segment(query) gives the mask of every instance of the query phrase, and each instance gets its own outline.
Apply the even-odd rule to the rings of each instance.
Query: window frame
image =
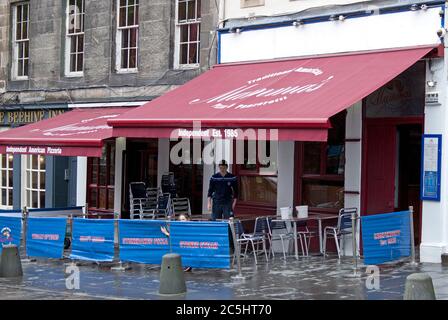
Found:
[[[14,156],[11,154],[0,154],[0,209],[13,209],[13,200],[14,202],[13,195],[13,181],[10,187],[10,172],[13,172],[13,168],[14,160],[11,161],[11,167],[10,164],[9,158]],[[5,173],[6,175],[6,186],[3,186],[2,180]],[[3,157],[6,157],[6,162],[5,160],[6,167],[3,166]],[[6,197],[7,198],[3,199],[3,190],[7,191],[6,192]],[[11,204],[9,201],[11,197]],[[14,179],[14,177],[11,178]]]
[[[319,173],[304,173],[305,142],[301,142],[297,141],[295,145],[296,152],[295,159],[296,166],[295,179],[295,199],[297,205],[302,205],[304,196],[303,194],[305,182],[320,181],[341,183],[345,191],[345,167],[344,169],[344,173],[340,174],[326,174],[327,168],[327,149],[329,145],[328,140],[320,143],[320,154]],[[332,213],[338,213],[340,209],[332,208],[310,207],[310,210],[315,212]],[[346,128],[346,111],[341,112],[344,116],[344,128]],[[346,138],[345,129],[343,142],[345,143]]]
[[[259,146],[258,141],[255,141],[256,146],[255,151],[257,156],[255,160],[255,170],[244,169],[242,164],[236,164],[237,156],[236,158],[237,146],[235,142],[234,147],[234,160],[235,165],[233,166],[236,177],[237,175],[239,190],[239,196],[237,200],[237,207],[247,208],[254,207],[259,207],[264,208],[269,211],[274,211],[278,204],[267,203],[269,202],[246,201],[241,199],[242,189],[242,181],[241,177],[261,177],[265,178],[272,177],[277,178],[277,194],[278,192],[278,166],[275,174],[273,173],[262,173],[260,169],[262,166],[259,161],[258,156],[258,150]],[[247,141],[245,139],[245,144]],[[278,164],[278,158],[277,161]]]
[[[174,66],[175,69],[196,69],[200,67],[200,61],[201,39],[201,31],[202,15],[200,10],[198,13],[198,1],[200,2],[202,0],[176,0],[175,11],[175,27]],[[180,49],[182,44],[187,44],[188,48],[187,52],[189,53],[189,48],[191,43],[195,43],[197,46],[197,63],[190,63],[184,64],[180,63],[181,59],[180,57],[181,51]],[[188,13],[186,12],[187,16],[187,20],[179,22],[179,3],[183,2],[187,3],[186,7],[188,8],[188,2],[195,1],[196,18],[188,20]],[[197,34],[198,40],[190,42],[191,41],[183,42],[181,44],[181,30],[182,26],[188,25],[188,26],[194,24],[198,24],[198,29]],[[202,9],[202,2],[199,7]],[[199,17],[197,16],[199,12]]]
[[[30,53],[30,39],[29,35],[30,13],[30,2],[19,2],[21,3],[12,4],[12,35],[11,39],[12,49],[12,55],[11,76],[11,80],[16,81],[21,81],[29,79]],[[23,15],[23,8],[25,5],[27,8],[27,20],[20,20],[22,25],[25,21],[27,25],[26,32],[28,37],[24,39],[17,40],[17,27],[18,19],[17,21],[18,8],[22,6],[22,17]],[[19,53],[19,43],[28,43],[28,55],[25,59],[25,52],[23,58],[21,59],[18,57]],[[19,75],[18,71],[19,67],[19,60],[22,60],[27,63],[27,75]],[[25,65],[23,63],[23,70],[23,73],[25,69]],[[21,32],[23,32],[23,27]]]
[[[65,56],[64,75],[67,77],[83,77],[84,75],[85,46],[85,0],[82,0],[82,9],[80,13],[75,13],[75,20],[77,14],[82,16],[81,28],[82,30],[78,32],[70,33],[69,25],[70,21],[70,0],[66,0],[66,12],[65,19],[66,23],[65,40]],[[70,71],[71,65],[72,48],[71,41],[72,37],[77,37],[76,42],[81,35],[83,39],[83,45],[82,52],[78,52],[76,47],[76,53],[74,54],[76,57],[80,54],[82,54],[82,66],[81,71]]]
[[[120,26],[120,0],[115,0],[116,8],[116,24],[115,47],[115,71],[119,74],[134,73],[138,73],[139,47],[139,29],[140,23],[139,10],[140,4],[139,0],[134,0],[138,3],[132,6],[137,9],[137,15],[138,23],[132,25]],[[130,50],[135,49],[136,54],[135,61],[135,68],[122,68],[121,62],[122,58],[122,50],[123,52],[122,43],[122,35],[124,30],[128,31],[132,29],[136,29],[136,47],[130,47],[126,48],[130,51]],[[126,22],[128,17],[128,9],[126,9]],[[129,7],[128,0],[126,0],[127,8]],[[128,64],[129,66],[130,57],[128,54]]]
[[[24,163],[26,165],[22,165],[22,182],[24,187],[22,189],[22,206],[26,206],[28,208],[43,208],[47,207],[45,202],[42,207],[41,198],[41,194],[43,194],[45,200],[46,192],[46,174],[47,160],[45,155],[35,154],[28,154],[22,156],[22,164]],[[37,207],[32,206],[32,193],[37,191]],[[37,183],[37,188],[33,188],[33,172],[37,172],[37,176],[38,180]],[[41,176],[43,172],[45,181],[44,189],[40,188]],[[38,165],[37,169],[32,167],[33,161],[33,157],[37,157],[37,161]],[[41,164],[40,157],[43,157],[45,160],[45,169],[42,169]],[[28,202],[28,194],[30,194],[29,198],[31,202]],[[28,177],[28,172],[29,173],[29,180]],[[31,167],[28,165],[31,164]]]

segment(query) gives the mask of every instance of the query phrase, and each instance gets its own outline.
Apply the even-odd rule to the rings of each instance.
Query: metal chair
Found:
[[[275,255],[273,245],[273,241],[280,240],[282,244],[282,246],[283,256],[286,261],[286,250],[285,245],[284,243],[287,239],[289,244],[289,240],[294,240],[294,235],[291,229],[287,227],[286,221],[276,221],[272,219],[269,219],[269,225],[268,223],[269,228],[270,246],[271,251],[273,258]],[[286,231],[286,233],[276,233],[272,232],[275,230],[282,231]]]
[[[267,262],[268,258],[266,247],[266,234],[263,230],[268,230],[264,228],[267,227],[267,222],[266,218],[256,218],[254,232],[253,234],[245,233],[241,221],[237,220],[235,223],[235,231],[237,238],[237,243],[240,247],[239,253],[241,251],[241,247],[245,244],[245,249],[244,254],[247,258],[247,252],[249,244],[252,246],[252,250],[256,264],[258,264],[257,256],[260,252],[264,252]],[[259,245],[262,244],[263,249],[259,251]],[[234,258],[237,251],[235,250]]]
[[[297,226],[299,229],[297,232],[301,246],[303,256],[309,256],[309,250],[311,242],[311,239],[316,236],[316,232],[312,231],[308,228],[307,222],[303,221],[305,222],[299,222],[298,221]]]
[[[157,198],[157,207],[154,211],[154,215],[156,219],[161,219],[159,218],[166,219],[171,213],[171,195],[168,193],[164,193]]]
[[[129,185],[130,207],[130,219],[134,219],[135,215],[138,215],[141,219],[141,215],[143,211],[143,209],[146,205],[147,199],[146,186],[144,182],[131,182]]]
[[[257,264],[257,255],[264,252],[267,262],[268,258],[266,246],[266,241],[269,241],[269,229],[267,217],[257,217],[255,221],[254,229],[254,233],[243,233],[241,236],[249,242],[246,242],[245,255],[246,255],[248,249],[249,243],[251,244],[256,264]],[[262,250],[258,249],[260,244],[262,245]],[[256,244],[256,249],[255,247]]]
[[[323,249],[323,253],[325,257],[326,253],[326,248],[327,238],[334,238],[336,246],[339,260],[341,256],[341,248],[343,245],[343,236],[345,235],[352,234],[352,215],[357,213],[357,208],[344,208],[339,211],[339,215],[337,225],[333,227],[329,226],[324,228]]]
[[[188,198],[172,198],[171,201],[172,210],[172,214],[174,217],[183,214],[183,215],[187,215],[189,218],[191,215],[191,209],[190,202]]]

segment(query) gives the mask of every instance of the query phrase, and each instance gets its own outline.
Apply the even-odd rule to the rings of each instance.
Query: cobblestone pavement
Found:
[[[243,261],[243,279],[236,277],[237,273],[233,270],[215,270],[195,269],[186,275],[188,291],[186,295],[176,296],[176,299],[335,299],[402,299],[406,275],[415,272],[427,272],[432,276],[438,299],[448,299],[448,269],[438,264],[421,264],[415,267],[403,262],[397,264],[385,265],[380,268],[380,290],[367,290],[366,285],[367,276],[364,265],[359,268],[361,277],[353,278],[352,258],[344,258],[340,261],[335,258],[312,257],[296,260],[291,257],[285,261],[279,258],[268,263],[261,263],[256,266],[249,260]],[[146,266],[135,264],[130,265],[131,269],[126,271],[111,271],[111,264],[78,263],[80,270],[80,290],[66,290],[65,270],[70,261],[58,260],[41,260],[33,262],[23,262],[24,277],[20,279],[0,279],[0,299],[170,299],[158,295],[159,279],[159,268],[154,266]]]

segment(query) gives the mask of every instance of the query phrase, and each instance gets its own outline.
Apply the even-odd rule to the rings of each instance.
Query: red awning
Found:
[[[113,128],[113,136],[136,137],[164,137],[237,135],[242,133],[231,129],[261,129],[278,129],[278,140],[326,141],[330,117],[359,101],[407,69],[433,49],[426,47],[388,51],[351,54],[254,63],[219,65],[182,86],[144,105],[108,121]],[[193,122],[200,121],[200,130]]]
[[[62,114],[55,117],[20,127],[8,130],[0,133],[0,153],[43,154],[47,155],[68,156],[79,156],[100,157],[102,153],[102,148],[104,140],[112,137],[112,128],[107,124],[107,120],[117,117],[126,111],[130,111],[130,108],[97,108],[93,109],[76,109]]]

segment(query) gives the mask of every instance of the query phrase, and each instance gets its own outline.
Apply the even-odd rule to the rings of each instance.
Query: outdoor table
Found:
[[[297,222],[305,222],[314,220],[318,220],[318,231],[319,235],[320,253],[323,254],[323,247],[322,224],[322,220],[338,219],[337,215],[317,213],[315,212],[309,212],[308,218],[301,218],[293,217],[288,219],[284,219],[278,218],[273,221],[288,221],[293,223],[293,227],[294,239],[295,239],[294,244],[295,255],[296,259],[299,259],[298,249],[297,236]]]

